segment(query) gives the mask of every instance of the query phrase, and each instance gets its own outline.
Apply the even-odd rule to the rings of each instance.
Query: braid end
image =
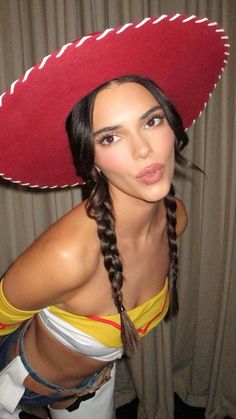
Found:
[[[121,337],[124,348],[125,354],[127,357],[131,357],[134,353],[135,352],[140,349],[141,345],[141,340],[135,328],[133,323],[125,310],[120,311],[121,327]]]

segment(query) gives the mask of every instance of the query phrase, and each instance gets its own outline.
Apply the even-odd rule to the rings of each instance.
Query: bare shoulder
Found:
[[[186,209],[182,200],[178,198],[176,198],[176,202],[177,206],[176,211],[176,231],[177,237],[181,235],[183,233],[186,228],[188,224],[188,217]]]
[[[33,243],[16,261],[10,268],[4,279],[4,292],[10,303],[18,308],[27,309],[39,308],[50,305],[59,303],[70,297],[72,293],[90,279],[96,268],[99,256],[99,244],[96,234],[96,223],[88,217],[86,213],[84,202],[73,209],[52,226]]]

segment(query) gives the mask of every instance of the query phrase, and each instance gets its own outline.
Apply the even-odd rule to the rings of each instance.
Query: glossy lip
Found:
[[[157,182],[160,181],[163,175],[164,171],[164,165],[156,163],[149,166],[148,166],[139,172],[137,176],[136,176],[138,180],[139,180],[143,183],[148,184],[152,184]]]

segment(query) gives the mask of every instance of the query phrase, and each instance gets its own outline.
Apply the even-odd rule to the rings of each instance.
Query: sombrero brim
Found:
[[[159,17],[147,18],[139,22],[130,23],[114,29],[107,29],[103,32],[89,35],[64,46],[59,50],[48,56],[13,83],[7,91],[0,96],[0,176],[13,182],[32,187],[49,188],[72,186],[84,182],[76,174],[64,126],[66,117],[74,104],[96,87],[110,80],[123,75],[141,75],[152,79],[172,101],[182,118],[185,129],[190,127],[204,109],[208,100],[226,65],[229,53],[228,37],[215,22],[210,22],[207,18],[189,17],[177,14],[172,16],[163,15]]]

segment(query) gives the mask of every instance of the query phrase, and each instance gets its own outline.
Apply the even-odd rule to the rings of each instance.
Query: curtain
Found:
[[[193,171],[176,174],[175,183],[178,195],[184,200],[189,216],[189,226],[179,241],[180,270],[178,286],[180,302],[180,311],[178,317],[170,322],[163,322],[143,340],[142,350],[130,360],[124,360],[119,364],[115,397],[117,407],[137,396],[140,401],[138,419],[173,418],[173,391],[177,392],[182,399],[190,405],[206,407],[206,419],[222,419],[226,414],[236,418],[236,332],[235,328],[236,312],[236,283],[235,279],[236,263],[235,223],[236,207],[235,98],[235,74],[236,4],[234,0],[0,0],[0,87],[2,91],[28,68],[63,44],[84,34],[151,16],[175,12],[205,16],[223,25],[230,37],[232,46],[230,62],[220,83],[215,90],[204,114],[189,131],[190,143],[184,155],[203,169],[206,176]],[[2,274],[21,252],[50,225],[81,200],[81,189],[44,192],[24,189],[2,180],[0,184],[0,270]]]

